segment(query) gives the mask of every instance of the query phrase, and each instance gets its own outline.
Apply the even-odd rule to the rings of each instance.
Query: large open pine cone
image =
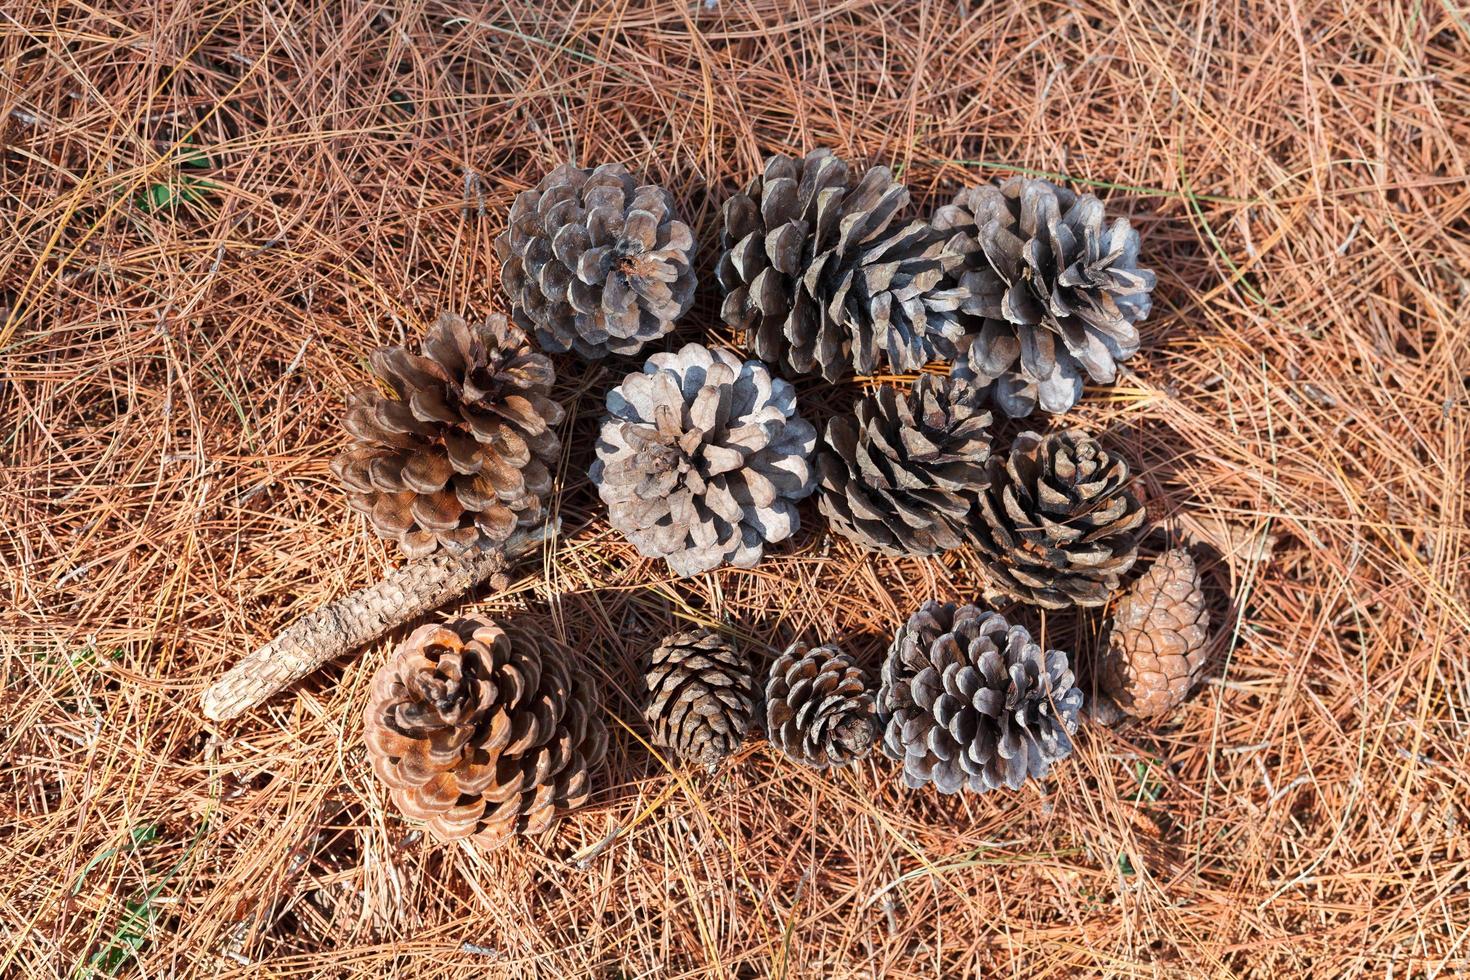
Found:
[[[1059,609],[1074,605],[1090,607],[1104,605],[1135,562],[1144,510],[1132,490],[1126,463],[1080,430],[1072,429],[1043,436],[1028,431],[1016,436],[1008,457],[993,456],[989,463],[991,486],[982,496],[971,529],[972,541],[1000,591],[1043,608]]]
[[[656,185],[639,185],[623,166],[614,163],[587,170],[566,164],[549,173],[534,189],[518,194],[511,208],[507,230],[494,241],[503,283],[517,324],[534,332],[543,349],[554,352],[573,350],[587,358],[635,354],[647,343],[669,332],[692,303],[696,279],[691,263],[696,248],[691,230],[678,216],[671,194]]]
[[[644,715],[657,745],[668,749],[684,761],[714,770],[739,746],[749,728],[754,710],[755,682],[748,662],[725,641],[710,630],[697,628],[669,636],[652,651],[645,677],[648,697]]]
[[[1183,702],[1204,668],[1209,617],[1196,564],[1186,549],[1175,549],[1162,554],[1119,600],[1115,612],[1106,650],[1101,658],[1098,673],[1101,689],[1129,714],[1140,717],[1160,717]]]
[[[647,557],[665,557],[674,574],[687,577],[728,563],[751,568],[761,557],[766,543],[784,540],[800,527],[795,502],[811,493],[816,483],[810,460],[817,439],[813,426],[796,414],[795,390],[757,361],[744,361],[731,352],[689,344],[677,353],[657,353],[608,394],[608,417],[603,424],[590,474],[608,508],[610,521]]]
[[[946,275],[960,264],[960,256],[946,249],[946,236],[920,220],[889,229],[897,214],[908,205],[908,191],[886,167],[871,167],[855,185],[850,179],[848,163],[821,148],[798,160],[778,154],[767,159],[763,173],[724,204],[723,250],[715,272],[726,295],[721,315],[728,325],[746,331],[748,349],[759,358],[794,374],[816,373],[833,382],[854,369],[866,375],[884,361],[896,372],[917,370],[930,360],[955,357],[964,332],[957,315],[963,292]]]
[[[770,667],[765,693],[767,730],[770,741],[791,757],[816,769],[845,766],[868,755],[878,734],[874,697],[863,669],[854,665],[851,657],[832,644],[810,649],[799,641],[787,649]]]
[[[548,358],[531,350],[524,334],[496,314],[480,325],[469,325],[462,317],[444,313],[424,340],[421,355],[398,347],[383,348],[370,355],[374,373],[393,390],[391,397],[369,388],[350,396],[343,424],[356,442],[331,462],[331,469],[346,489],[349,506],[366,515],[377,534],[397,542],[408,558],[424,557],[437,549],[502,544],[515,530],[541,521],[561,447],[554,428],[563,420],[564,408],[550,397],[555,372]]]
[[[598,709],[596,693],[583,671],[573,670],[570,650],[539,630],[500,627],[479,617],[466,617],[444,624],[425,625],[412,633],[374,677],[364,719],[364,737],[374,770],[387,786],[397,807],[441,842],[471,837],[485,847],[495,847],[515,834],[540,832],[560,815],[584,803],[591,791],[591,773],[602,763],[608,740]]]
[[[1052,763],[1069,755],[1083,700],[1064,651],[1042,649],[1022,626],[1009,624],[1003,616],[968,605],[943,604],[930,600],[899,629],[884,663],[878,701],[886,755],[903,762],[905,784],[914,789],[931,782],[944,794],[966,789],[980,794],[1003,785],[1017,790],[1027,778],[1043,778]]]
[[[989,485],[986,464],[990,451],[990,412],[983,410],[984,390],[962,380],[922,375],[907,396],[887,386],[858,404],[855,416],[832,418],[818,460],[820,476],[819,508],[835,530],[859,544],[885,554],[935,555],[960,545],[980,491]]]
[[[1016,176],[1002,182],[965,189],[934,215],[934,226],[952,235],[947,247],[966,256],[964,271],[959,277],[966,297],[962,311],[965,328],[975,336],[964,359],[983,383],[991,384],[995,405],[1012,417],[1028,416],[1038,404],[1044,412],[1061,413],[1071,408],[1081,395],[1083,371],[1095,382],[1112,383],[1118,362],[1136,354],[1140,339],[1135,325],[1148,315],[1156,276],[1138,265],[1139,236],[1124,217],[1105,225],[1104,204],[1091,194],[1078,194],[1042,179]]]

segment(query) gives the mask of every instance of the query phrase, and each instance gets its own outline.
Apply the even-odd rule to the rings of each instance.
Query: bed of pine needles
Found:
[[[1470,466],[1469,21],[1449,0],[1256,0],[1246,3],[683,0],[68,3],[19,0],[0,12],[0,535],[0,974],[9,977],[1453,977],[1470,971],[1470,664],[1466,476]],[[345,392],[367,382],[370,349],[415,338],[444,308],[476,315],[503,308],[492,245],[511,198],[561,160],[620,161],[671,188],[700,238],[701,300],[669,343],[725,340],[713,276],[720,202],[772,153],[819,146],[896,168],[926,211],[964,184],[1019,172],[1074,180],[1136,223],[1160,283],[1140,354],[1068,417],[1130,457],[1158,530],[1148,550],[1187,541],[1201,559],[1218,625],[1207,682],[1167,724],[1081,732],[1077,753],[1042,783],[981,798],[904,791],[886,760],[827,776],[804,771],[752,740],[720,776],[673,772],[647,749],[638,713],[638,661],[663,634],[687,623],[718,624],[764,664],[793,638],[840,640],[874,668],[894,627],[925,598],[974,599],[985,581],[965,550],[936,560],[874,558],[829,535],[809,503],[801,533],[757,567],[675,582],[606,527],[584,474],[603,393],[633,365],[556,359],[570,405],[559,508],[566,534],[505,596],[472,596],[461,609],[536,620],[578,648],[603,687],[614,748],[594,801],[551,832],[489,854],[425,841],[390,808],[357,743],[367,681],[389,643],[336,663],[235,723],[206,727],[196,697],[214,676],[310,608],[378,578],[397,558],[348,511],[329,473]],[[1018,615],[1088,663],[1106,615]],[[801,405],[819,421],[849,404],[864,382],[800,385]]]

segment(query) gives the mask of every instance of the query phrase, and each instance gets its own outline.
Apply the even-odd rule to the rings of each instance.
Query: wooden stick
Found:
[[[500,549],[477,548],[458,554],[440,553],[406,564],[390,572],[381,582],[324,605],[302,618],[235,665],[204,692],[200,701],[205,717],[216,722],[233,719],[329,661],[366,645],[399,625],[455,599],[488,578],[505,572],[515,560],[555,535],[560,523],[554,520],[530,530],[516,533]]]

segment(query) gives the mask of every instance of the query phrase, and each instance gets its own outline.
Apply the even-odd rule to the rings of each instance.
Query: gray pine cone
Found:
[[[971,526],[972,541],[982,561],[1002,591],[1025,602],[1051,609],[1105,605],[1135,561],[1145,511],[1133,492],[1126,461],[1104,449],[1082,430],[1072,429],[1049,434],[1022,432],[1014,441],[1008,457],[992,457],[989,463],[991,486],[983,495]]]
[[[656,744],[673,752],[680,760],[714,770],[738,748],[750,726],[754,710],[755,683],[749,664],[727,642],[709,630],[697,628],[669,636],[652,651],[645,677],[648,699],[644,714]]]
[[[1028,416],[1037,406],[1049,413],[1067,412],[1081,396],[1084,372],[1096,383],[1111,383],[1116,378],[1116,363],[1132,356],[1140,346],[1136,324],[1148,315],[1156,275],[1138,265],[1139,235],[1124,217],[1106,225],[1103,202],[1089,193],[1080,195],[1041,179],[1018,176],[964,190],[934,215],[933,226],[951,235],[947,248],[967,256],[959,280],[966,295],[961,318],[974,338],[964,358],[981,383],[991,384],[994,403],[1010,417]]]
[[[985,465],[990,453],[990,412],[983,410],[984,390],[962,380],[923,374],[907,396],[887,386],[858,404],[855,416],[832,418],[818,462],[820,477],[819,508],[836,531],[863,546],[887,555],[934,555],[961,545],[980,491],[990,485]]]
[[[524,329],[533,330],[540,345],[551,353],[572,350],[587,358],[636,354],[646,343],[668,333],[692,303],[696,279],[691,263],[696,248],[691,229],[679,218],[671,195],[659,186],[638,184],[620,163],[585,169],[566,164],[549,173],[535,188],[518,194],[510,210],[507,229],[494,241],[503,287],[512,305],[513,320]]]
[[[767,728],[770,741],[791,757],[818,770],[844,766],[868,756],[877,736],[874,696],[864,671],[834,644],[810,649],[799,641],[791,646],[771,666],[765,691]]]
[[[729,351],[689,344],[677,353],[658,353],[611,391],[590,475],[609,511],[610,520],[646,557],[665,558],[673,574],[686,577],[727,564],[752,568],[761,558],[765,544],[785,540],[800,527],[796,502],[813,492],[816,480],[810,461],[817,437],[813,426],[796,414],[795,390],[757,361],[742,361]]]
[[[871,167],[855,185],[850,178],[848,163],[822,148],[798,160],[778,154],[767,159],[763,173],[725,203],[721,256],[715,274],[726,295],[721,316],[732,327],[745,331],[749,352],[793,375],[816,373],[833,382],[854,369],[867,375],[885,361],[895,371],[915,371],[931,360],[955,357],[964,332],[957,315],[964,294],[946,274],[959,266],[960,256],[945,247],[947,237],[920,220],[889,230],[897,214],[908,205],[908,191],[886,167]]]
[[[1052,763],[1070,755],[1083,699],[1064,651],[1043,651],[1023,626],[1012,626],[999,613],[930,600],[899,629],[884,663],[878,703],[886,755],[903,762],[905,785],[918,789],[931,782],[944,794],[965,790],[982,794],[1000,786],[1018,789],[1027,778],[1044,778]]]

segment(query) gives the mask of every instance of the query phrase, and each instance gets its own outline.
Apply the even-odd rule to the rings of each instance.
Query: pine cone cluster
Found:
[[[884,663],[878,699],[885,754],[903,763],[904,784],[916,789],[932,782],[943,794],[966,790],[983,793],[1001,786],[1018,789],[1027,778],[1043,778],[1053,763],[1069,755],[1084,695],[1075,685],[1067,654],[1057,650],[1043,651],[1023,626],[1011,625],[999,613],[928,601],[899,629]]]
[[[364,738],[375,773],[389,788],[396,807],[442,842],[469,838],[486,847],[498,846],[514,835],[543,831],[559,816],[581,805],[591,793],[591,777],[604,758],[607,740],[595,692],[583,673],[573,669],[569,650],[539,630],[500,627],[476,616],[416,629],[374,677],[364,720]]]
[[[767,159],[763,173],[725,203],[721,256],[715,274],[726,295],[721,315],[728,325],[746,332],[748,350],[757,357],[794,374],[815,373],[832,382],[855,370],[866,375],[885,363],[894,371],[914,371],[933,359],[954,357],[964,333],[957,314],[963,295],[947,275],[961,260],[946,248],[946,235],[917,220],[892,227],[910,196],[887,167],[872,167],[854,183],[849,164],[823,148],[798,161],[780,154]]]
[[[874,697],[864,672],[836,646],[826,645],[811,649],[799,641],[787,649],[771,666],[765,691],[768,738],[789,756],[818,770],[844,766],[868,756],[877,735]]]
[[[692,304],[696,279],[691,263],[696,248],[690,228],[680,220],[671,195],[658,185],[639,185],[623,166],[610,163],[588,170],[566,164],[549,173],[535,188],[518,194],[511,208],[507,230],[494,242],[502,279],[517,325],[534,332],[543,349],[554,352],[573,350],[586,358],[636,354],[647,343],[668,333]]]
[[[750,726],[754,709],[755,683],[749,664],[723,639],[709,630],[697,628],[669,636],[651,652],[645,678],[648,697],[644,714],[656,744],[669,750],[682,760],[714,771],[741,743]]]
[[[797,414],[794,388],[757,361],[743,361],[728,351],[689,344],[677,353],[657,353],[608,394],[607,410],[589,475],[609,509],[609,519],[646,557],[665,558],[673,574],[686,577],[727,564],[751,568],[762,556],[765,545],[789,538],[801,524],[795,502],[809,495],[816,485],[810,459],[817,438],[814,428]]]
[[[1100,687],[1123,711],[1138,717],[1151,718],[1165,715],[1183,701],[1203,671],[1209,618],[1195,561],[1185,549],[1174,549],[1157,558],[1120,599],[1115,611],[1106,651],[1099,665]]]
[[[375,374],[391,389],[391,396],[368,388],[350,396],[344,423],[355,444],[332,461],[331,470],[346,488],[348,505],[365,516],[380,536],[397,542],[406,557],[420,558],[441,548],[460,549],[479,544],[500,545],[519,527],[531,526],[542,520],[560,450],[556,429],[565,411],[550,395],[555,373],[547,357],[531,350],[523,333],[498,315],[473,326],[457,315],[442,314],[416,355],[399,346],[380,349],[369,358]]]
[[[1017,436],[1007,457],[992,457],[989,464],[991,485],[980,497],[977,519],[972,522],[972,542],[1000,591],[1043,608],[1058,609],[1073,605],[1088,607],[1104,605],[1134,563],[1145,512],[1132,490],[1126,463],[1075,428],[1043,436],[1028,431]]]
[[[1000,182],[965,189],[933,216],[934,227],[951,236],[946,247],[966,257],[958,279],[963,323],[972,340],[965,358],[980,381],[991,386],[994,403],[1010,417],[1028,416],[1037,406],[1049,413],[1067,412],[1080,398],[1084,373],[1097,383],[1112,383],[1118,362],[1133,356],[1140,344],[1136,324],[1148,315],[1155,274],[1139,266],[1139,236],[1124,217],[1106,224],[1103,202],[1090,194],[1078,194],[1042,179],[1016,176]]]
[[[982,408],[985,391],[965,381],[923,374],[907,396],[887,386],[858,404],[854,415],[832,418],[818,460],[820,477],[819,508],[835,531],[863,546],[887,555],[934,555],[961,545],[982,491],[991,483],[985,466],[990,453],[990,413]]]

